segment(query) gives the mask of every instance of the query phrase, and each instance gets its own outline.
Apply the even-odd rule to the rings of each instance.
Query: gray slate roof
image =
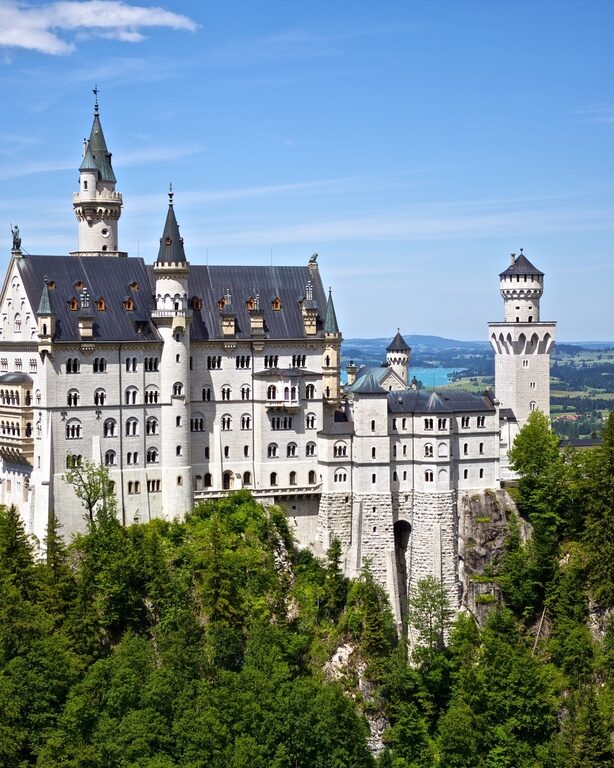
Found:
[[[432,392],[424,390],[404,390],[406,391],[388,393],[388,410],[392,413],[418,413],[422,414],[441,413],[495,412],[495,407],[491,399],[486,395],[479,395],[461,390],[447,390],[436,392]]]
[[[539,270],[521,253],[518,257],[516,257],[514,263],[500,274],[500,277],[510,275],[527,275],[542,276],[545,274]]]
[[[108,150],[102,129],[98,112],[96,111],[94,117],[89,142],[89,148],[93,157],[100,174],[100,179],[103,181],[116,182],[116,178],[111,163],[111,154]]]
[[[152,322],[146,331],[137,334],[135,321],[148,319],[154,308],[155,277],[152,266],[146,264],[142,258],[105,256],[84,257],[74,256],[25,255],[18,262],[25,288],[32,307],[40,307],[46,276],[56,287],[49,290],[50,309],[56,316],[56,342],[80,342],[76,312],[69,310],[70,298],[80,298],[74,283],[83,282],[91,298],[91,313],[94,318],[94,341],[139,341],[160,339]],[[290,267],[252,266],[212,266],[198,265],[192,267],[189,278],[190,294],[203,300],[203,310],[194,310],[190,333],[192,342],[223,338],[221,324],[222,314],[217,304],[229,288],[233,301],[233,310],[236,317],[237,339],[252,339],[247,300],[259,293],[259,308],[264,317],[265,339],[306,339],[299,302],[304,295],[307,281],[312,280],[314,300],[322,307],[327,305],[321,279],[306,266]],[[134,300],[135,310],[131,312],[124,309],[124,300],[128,295]],[[104,297],[107,309],[103,311],[96,308],[99,297]],[[276,297],[280,299],[282,309],[274,311],[272,303]],[[324,319],[318,318],[318,332],[322,333]],[[132,283],[138,284],[138,291],[130,289]]]
[[[32,384],[32,378],[28,374],[22,373],[17,373],[13,372],[0,375],[0,384],[16,384],[27,383]]]
[[[324,332],[328,334],[338,334],[339,330],[331,290],[330,288],[326,306],[326,313],[324,325]]]
[[[183,240],[180,235],[172,201],[172,191],[169,195],[169,205],[162,237],[160,239],[160,245],[157,259],[157,263],[186,263],[186,258],[184,249]]]
[[[411,347],[407,344],[401,335],[399,330],[392,341],[385,350],[390,352],[394,351],[407,352],[411,352]]]
[[[386,390],[379,384],[380,378],[377,373],[381,369],[375,368],[366,368],[364,373],[356,378],[354,384],[349,387],[347,391],[363,395],[380,394],[386,393]]]

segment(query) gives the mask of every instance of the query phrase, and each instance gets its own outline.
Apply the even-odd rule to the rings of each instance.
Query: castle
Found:
[[[157,258],[152,264],[119,250],[118,224],[123,206],[96,101],[90,138],[84,145],[73,207],[78,223],[78,250],[64,256],[28,255],[15,229],[11,259],[0,298],[0,503],[18,505],[29,533],[43,541],[50,513],[55,514],[66,536],[84,527],[84,509],[64,477],[67,468],[89,459],[108,467],[123,524],[183,516],[197,501],[221,497],[231,489],[248,488],[262,503],[283,505],[298,543],[322,554],[336,537],[343,545],[346,573],[354,576],[367,558],[377,579],[387,587],[398,619],[411,586],[429,573],[441,577],[454,604],[459,601],[457,516],[460,495],[498,488],[506,470],[505,456],[514,436],[533,408],[549,414],[549,356],[556,324],[539,320],[543,275],[522,254],[500,275],[505,320],[488,325],[495,354],[496,394],[417,390],[408,386],[411,351],[399,333],[388,347],[386,365],[359,369],[350,363],[346,388],[340,378],[341,335],[331,292],[325,293],[316,256],[303,267],[190,265],[178,225],[171,190]]]

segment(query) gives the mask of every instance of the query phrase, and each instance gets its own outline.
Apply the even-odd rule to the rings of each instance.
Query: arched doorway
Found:
[[[234,474],[230,471],[225,471],[223,475],[223,489],[228,490],[232,489],[234,481]]]
[[[411,533],[411,525],[404,520],[400,520],[395,523],[393,528],[394,532],[396,562],[397,572],[397,579],[399,594],[399,602],[402,622],[406,621],[408,609],[408,556],[409,544]]]

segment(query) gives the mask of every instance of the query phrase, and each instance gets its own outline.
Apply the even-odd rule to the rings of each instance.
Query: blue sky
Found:
[[[497,278],[519,247],[547,275],[541,318],[559,320],[559,340],[613,339],[614,169],[614,3],[582,0],[403,2],[199,2],[16,2],[0,0],[0,269],[9,261],[11,221],[20,225],[24,248],[31,253],[65,253],[76,248],[77,228],[71,205],[83,137],[90,134],[94,83],[99,85],[102,122],[125,204],[120,226],[120,248],[153,261],[164,221],[169,181],[174,182],[176,211],[192,263],[301,264],[317,251],[324,282],[331,285],[345,337],[422,333],[465,339],[486,338],[486,322],[503,318]]]

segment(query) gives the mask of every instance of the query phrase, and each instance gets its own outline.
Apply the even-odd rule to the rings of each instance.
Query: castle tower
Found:
[[[73,195],[73,206],[78,223],[78,250],[75,255],[103,255],[126,256],[118,250],[118,221],[121,215],[122,195],[115,190],[116,178],[112,167],[111,154],[108,150],[101,125],[97,95],[98,91],[94,89],[96,96],[94,108],[94,117],[89,140],[84,140],[82,161],[79,170],[79,191]]]
[[[189,303],[189,283],[190,265],[186,259],[183,245],[173,207],[172,187],[169,196],[169,206],[157,260],[154,265],[154,273],[156,277],[156,309],[151,315],[163,340],[163,346],[160,368],[161,406],[160,410],[161,432],[162,507],[164,516],[168,519],[181,517],[191,510],[193,497],[192,488],[190,447],[190,341],[189,330],[192,314]]]
[[[386,360],[388,365],[393,371],[407,386],[408,378],[408,368],[411,355],[411,349],[405,341],[398,330],[395,337],[386,349]]]
[[[512,264],[500,274],[500,289],[504,302],[504,322],[489,322],[489,339],[495,352],[495,392],[502,409],[511,409],[520,429],[524,425],[530,412],[538,409],[548,416],[550,412],[550,352],[554,343],[556,322],[540,320],[540,301],[543,291],[544,274],[533,266],[520,250],[521,254],[517,257],[512,253]]]
[[[342,336],[338,326],[331,289],[329,289],[324,325],[325,345],[323,363],[323,389],[325,401],[334,402],[339,400],[341,395],[340,378],[340,364]]]

